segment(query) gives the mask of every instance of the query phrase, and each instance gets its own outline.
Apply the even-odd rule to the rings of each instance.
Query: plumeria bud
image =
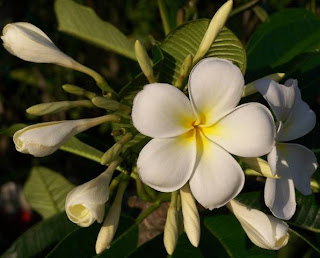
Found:
[[[128,180],[124,180],[120,182],[116,196],[112,205],[111,206],[98,235],[95,248],[97,255],[101,253],[105,250],[110,248],[110,245],[116,232],[118,226],[121,210],[121,206],[124,192],[127,186],[128,182]]]
[[[180,190],[181,200],[182,210],[183,216],[184,228],[191,244],[196,247],[198,246],[200,239],[200,220],[198,211],[195,200],[191,192],[189,184],[187,182]]]
[[[253,243],[259,247],[266,249],[273,250],[278,250],[283,247],[287,244],[289,239],[288,226],[286,223],[270,215],[268,215],[258,210],[249,208],[237,201],[231,200],[227,205],[228,209],[233,212],[236,217],[239,221],[244,230],[249,238]]]
[[[89,68],[79,63],[72,58],[60,51],[56,46],[42,30],[32,24],[24,22],[9,23],[4,27],[2,39],[4,47],[12,54],[26,61],[38,63],[52,63],[82,72],[92,77],[101,89],[107,92],[111,92],[116,95],[114,91],[107,83],[101,75]]]
[[[274,178],[279,178],[279,176],[273,174],[269,165],[268,162],[260,158],[246,158],[242,157],[241,160],[242,161],[245,163],[252,169],[265,177]]]
[[[210,48],[212,44],[224,26],[232,9],[233,4],[233,0],[229,0],[224,4],[223,4],[215,14],[211,21],[205,34],[201,42],[197,52],[194,57],[193,62],[193,64],[196,64],[207,52]]]
[[[133,135],[130,133],[126,133],[123,137],[108,150],[107,150],[101,158],[101,159],[100,163],[103,165],[107,164],[116,158],[120,153],[124,145],[133,138]]]
[[[51,154],[61,147],[64,143],[66,141],[73,136],[90,128],[98,125],[105,122],[118,122],[120,119],[120,117],[116,115],[107,115],[103,116],[89,119],[87,119],[47,122],[32,125],[24,128],[18,131],[14,134],[13,139],[15,146],[18,151],[23,153],[30,154],[36,157],[43,157]]]
[[[191,69],[192,65],[192,56],[189,54],[184,60],[181,67],[178,79],[176,81],[174,86],[178,87],[179,88],[181,87],[184,81],[188,75]]]
[[[150,83],[152,83],[156,82],[153,71],[152,64],[152,63],[144,47],[139,40],[136,40],[135,45],[135,54],[138,62],[142,71]]]
[[[284,79],[285,73],[274,73],[261,78],[250,83],[244,86],[244,88],[243,92],[242,97],[245,97],[253,94],[257,92],[258,92],[256,88],[256,84],[260,81],[266,79],[275,80],[273,81],[279,82],[283,77]]]
[[[169,208],[167,214],[166,222],[164,230],[164,245],[168,254],[170,255],[174,252],[178,239],[178,219],[177,202],[178,192],[172,192],[171,196],[171,200]]]
[[[77,224],[82,227],[88,227],[96,221],[101,224],[105,211],[105,204],[109,198],[109,186],[113,173],[115,169],[119,163],[119,161],[114,161],[116,162],[111,163],[107,170],[101,174],[97,177],[81,185],[74,188],[67,196],[65,206],[66,213],[69,219],[73,222]]]
[[[75,85],[69,84],[64,84],[62,87],[64,91],[69,92],[67,93],[73,94],[79,96],[84,96],[90,99],[94,98],[96,95],[95,93],[88,91],[82,88]]]
[[[92,102],[95,106],[109,110],[118,111],[123,111],[127,113],[130,113],[131,111],[131,107],[128,106],[121,103],[117,101],[102,97],[97,96],[92,99]]]
[[[93,107],[92,101],[88,100],[79,100],[77,101],[62,101],[56,102],[44,103],[38,104],[28,108],[26,111],[29,114],[40,116],[52,113],[55,113],[66,110],[76,107]]]

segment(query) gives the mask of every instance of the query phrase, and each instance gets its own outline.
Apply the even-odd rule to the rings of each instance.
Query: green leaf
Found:
[[[307,196],[303,195],[296,191],[296,198],[297,206],[295,214],[291,220],[287,221],[289,224],[318,233],[320,232],[320,206],[318,201],[320,194],[314,194]],[[239,195],[236,199],[240,202],[244,203],[250,207],[258,209],[263,211],[268,212],[268,209],[262,204],[264,203],[263,198],[263,194],[260,192],[251,192],[247,193],[243,193]]]
[[[99,150],[98,150],[91,146],[81,141],[77,138],[73,137],[64,143],[64,145],[60,147],[61,150],[72,153],[77,155],[94,161],[100,163],[100,160],[103,154],[104,153]]]
[[[55,0],[55,10],[60,30],[98,46],[107,50],[110,50],[134,60],[136,60],[135,56],[133,43],[128,40],[124,34],[111,24],[100,19],[94,11],[90,8],[79,4],[71,0]]]
[[[77,227],[74,223],[70,222],[65,213],[60,213],[48,219],[42,221],[32,227],[27,231],[20,236],[2,256],[3,258],[22,257],[42,257],[45,252],[70,232],[77,228]]]
[[[24,192],[26,199],[33,209],[42,215],[43,218],[47,218],[52,216],[64,210],[65,199],[69,191],[70,191],[75,187],[66,180],[63,176],[56,172],[44,167],[34,167],[31,171],[30,175],[24,186]]]
[[[312,52],[316,52],[319,46],[320,36],[320,19],[312,13],[304,9],[286,9],[272,15],[266,22],[261,25],[251,37],[247,46],[248,66],[248,70],[254,74],[257,70],[261,73],[270,73],[267,71],[288,62],[301,53]]]
[[[250,242],[240,224],[234,216],[230,215],[214,215],[216,216],[206,217],[204,223],[205,227],[209,230],[214,237],[217,238],[224,248],[227,253],[229,257],[237,257],[241,258],[246,257],[276,257],[275,252],[259,248]]]
[[[184,24],[178,27],[171,32],[160,46],[163,52],[164,56],[163,66],[161,67],[160,82],[166,82],[172,84],[175,82],[179,74],[182,63],[188,54],[194,56],[208,27],[210,20],[206,19],[199,20],[193,21]],[[206,55],[206,57],[215,57],[229,60],[236,64],[244,74],[246,69],[246,53],[241,42],[239,40],[229,29],[223,28]]]
[[[96,256],[95,249],[95,244],[101,225],[97,223],[87,228],[78,228],[65,237],[46,257],[55,257],[53,258],[60,257],[62,258],[67,257],[94,257],[92,256],[101,257],[124,257],[128,255],[136,249],[138,238],[138,225],[134,224],[134,220],[126,216],[120,216],[119,226],[117,232],[109,250],[107,250],[99,255]]]

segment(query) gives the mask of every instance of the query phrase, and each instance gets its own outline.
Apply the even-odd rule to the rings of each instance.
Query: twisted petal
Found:
[[[189,85],[189,94],[194,108],[199,117],[202,121],[201,122],[207,125],[211,125],[233,109],[240,101],[244,85],[244,79],[240,69],[229,61],[223,59],[213,58],[206,58],[197,64],[190,74]]]
[[[308,195],[312,193],[310,186],[310,180],[312,175],[318,167],[317,160],[315,156],[312,151],[301,145],[297,144],[278,144],[278,155],[282,163],[287,166],[281,166],[280,168],[288,170],[293,180],[295,188],[303,194]]]
[[[191,191],[198,202],[206,208],[212,209],[221,207],[235,197],[242,190],[244,183],[244,175],[242,169],[233,157],[223,149],[214,143],[202,136],[201,139],[201,144],[198,136],[197,142],[199,151],[200,143],[202,146],[202,152],[199,156],[199,159],[194,172],[190,180]]]
[[[138,93],[134,100],[132,113],[133,125],[143,134],[155,138],[163,138],[172,137],[183,134],[192,128],[192,124],[195,118],[190,102],[186,96],[178,89],[168,84],[158,83],[153,83],[145,86],[143,90]]]
[[[165,139],[153,139],[144,147],[140,153],[137,163],[139,176],[144,183],[157,190],[164,192],[171,192],[180,188],[189,180],[195,164],[196,156],[196,144],[195,137],[192,132],[176,137]]]
[[[212,141],[218,144],[229,152],[236,155],[244,157],[258,157],[269,153],[273,147],[274,143],[275,127],[271,113],[266,107],[258,103],[250,103],[239,106],[211,127],[206,128],[202,128],[204,134]]]
[[[274,216],[281,219],[289,220],[294,214],[296,209],[295,192],[293,180],[290,177],[287,170],[283,164],[280,165],[282,166],[278,166],[277,174],[282,178],[278,179],[268,178],[267,177],[264,192],[264,197],[266,206],[269,207]]]
[[[284,123],[282,128],[278,135],[278,141],[289,141],[300,138],[310,132],[314,127],[316,123],[316,117],[314,112],[310,108],[308,104],[301,99],[301,94],[299,89],[295,84],[295,101],[290,113],[287,119]]]
[[[295,100],[295,89],[297,84],[296,80],[287,81],[284,85],[278,83],[272,80],[268,79],[261,79],[256,82],[255,85],[256,88],[263,96],[266,99],[275,115],[278,121],[284,121],[287,119]]]

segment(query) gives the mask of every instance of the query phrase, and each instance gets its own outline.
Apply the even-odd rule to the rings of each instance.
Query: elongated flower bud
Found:
[[[94,97],[92,100],[92,102],[95,106],[109,110],[118,111],[123,111],[127,113],[130,113],[132,108],[119,102],[114,100],[109,99],[104,97],[101,97],[97,96],[99,97]]]
[[[98,235],[95,248],[97,255],[101,253],[105,250],[110,248],[110,245],[116,232],[118,226],[121,210],[121,206],[124,192],[127,186],[129,180],[125,180],[120,182],[118,189],[117,194],[107,216],[106,217]]]
[[[30,154],[36,157],[43,157],[51,154],[61,147],[64,143],[67,140],[73,136],[90,128],[96,126],[100,124],[108,121],[112,121],[116,122],[120,120],[119,116],[113,115],[108,115],[89,119],[73,120],[61,121],[49,122],[41,123],[28,126],[18,131],[14,134],[13,139],[15,146],[18,151],[23,153]]]
[[[279,178],[279,176],[275,175],[273,175],[270,167],[267,161],[264,160],[260,158],[249,158],[241,157],[241,160],[245,163],[251,168],[255,171],[266,177],[273,178]]]
[[[200,220],[198,211],[194,197],[193,197],[188,183],[182,187],[180,191],[183,217],[184,227],[187,235],[191,244],[196,247],[198,246],[200,239]]]
[[[195,64],[205,55],[220,32],[225,24],[232,9],[233,4],[233,0],[229,0],[224,4],[223,4],[215,14],[210,23],[197,52],[194,57],[193,62],[193,64]]]
[[[278,250],[283,247],[287,244],[289,239],[288,226],[286,223],[270,215],[268,215],[258,210],[249,208],[237,201],[231,200],[227,205],[230,211],[232,211],[240,223],[249,238],[253,243],[259,247],[266,249],[274,250]]]
[[[69,219],[73,222],[77,224],[82,227],[87,227],[96,221],[100,223],[102,222],[105,210],[105,204],[109,198],[109,186],[113,173],[119,162],[115,161],[116,162],[111,163],[107,170],[101,174],[97,177],[73,189],[68,195],[66,199],[65,207],[66,213]]]
[[[258,92],[255,86],[256,83],[261,80],[268,79],[273,80],[277,82],[279,82],[285,75],[285,73],[274,73],[261,78],[250,83],[244,86],[244,88],[243,92],[242,97],[245,97],[255,93]]]
[[[152,83],[156,82],[154,75],[151,61],[144,47],[139,40],[136,40],[135,45],[135,54],[138,62],[142,71],[147,78],[150,83]]]
[[[38,104],[28,108],[26,112],[30,114],[39,116],[48,114],[55,113],[70,109],[76,107],[93,107],[93,105],[91,101],[87,100],[79,100],[77,101],[62,101],[56,102],[44,103]]]
[[[101,158],[101,159],[100,163],[103,165],[107,164],[116,158],[120,153],[124,145],[125,144],[132,139],[133,135],[131,133],[127,133],[116,143],[107,151],[104,154]]]
[[[62,87],[64,91],[69,92],[67,93],[73,94],[79,96],[84,96],[90,99],[94,98],[96,95],[95,93],[88,91],[78,86],[70,84],[64,84]]]
[[[177,200],[178,192],[173,192],[171,195],[171,200],[169,208],[167,214],[166,222],[164,230],[164,245],[168,254],[170,255],[174,252],[178,239],[178,217],[177,204]]]
[[[178,87],[179,89],[182,86],[183,82],[186,78],[191,69],[192,65],[192,56],[189,54],[184,60],[181,67],[180,71],[179,76],[176,81],[174,86]]]

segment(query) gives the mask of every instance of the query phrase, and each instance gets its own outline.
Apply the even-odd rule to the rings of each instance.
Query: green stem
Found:
[[[168,14],[165,6],[163,0],[158,0],[158,5],[159,9],[162,22],[165,34],[166,36],[170,31],[170,27],[168,19]]]
[[[234,9],[233,10],[230,15],[230,17],[231,17],[248,9],[249,9],[257,4],[260,0],[251,0],[253,1],[244,4]]]
[[[298,237],[302,239],[304,241],[318,253],[320,253],[320,249],[311,243],[308,239],[301,235],[299,233],[294,230],[290,228],[288,230],[289,232],[294,234]]]
[[[153,203],[152,204],[150,207],[145,210],[138,216],[136,220],[136,224],[139,224],[141,222],[148,216],[152,213],[160,206],[161,202],[162,201],[158,199],[158,200]]]

